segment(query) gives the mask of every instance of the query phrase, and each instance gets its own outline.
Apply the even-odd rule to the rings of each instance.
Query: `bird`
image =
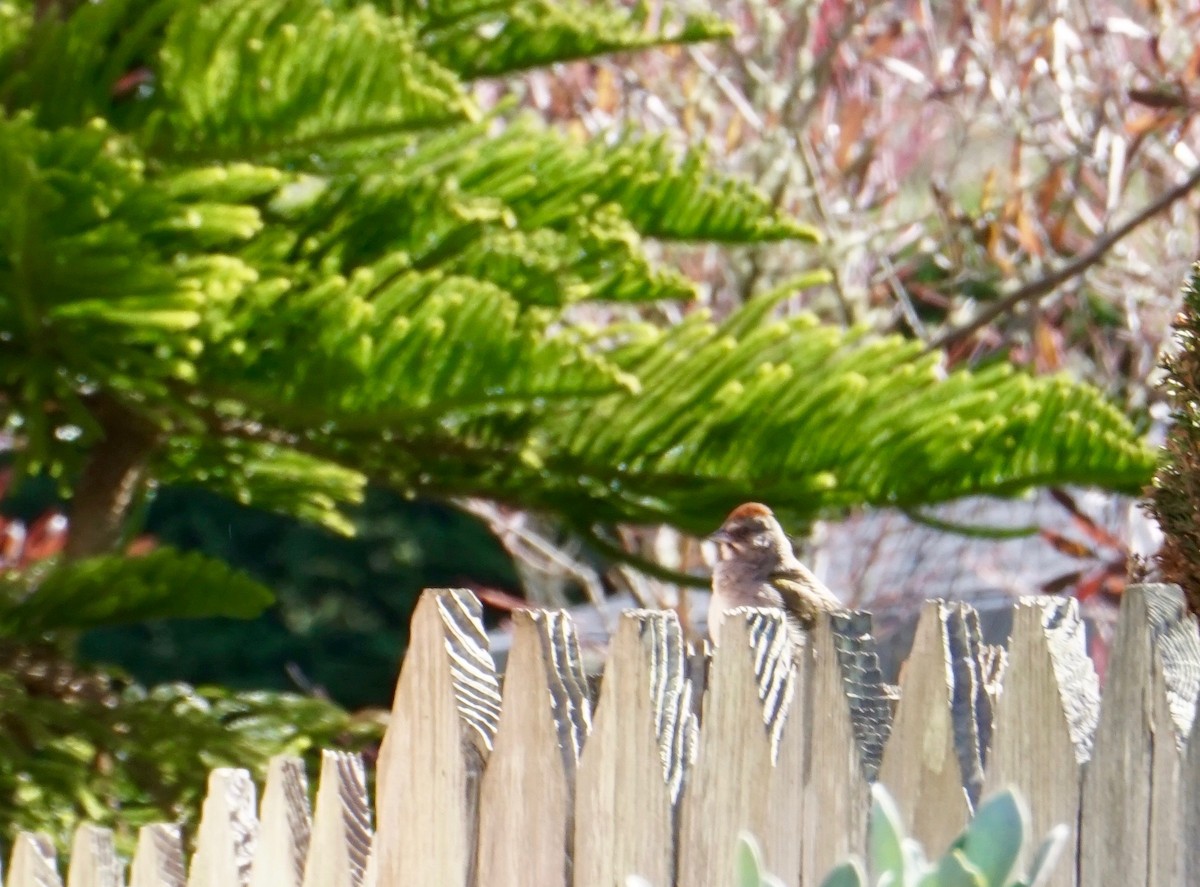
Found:
[[[758,502],[749,502],[735,508],[717,531],[708,538],[718,544],[720,558],[714,570],[708,617],[709,634],[714,644],[718,644],[721,625],[726,611],[738,607],[778,607],[784,612],[792,629],[811,629],[819,612],[837,612],[843,610],[841,602],[795,555],[790,541],[770,508]]]

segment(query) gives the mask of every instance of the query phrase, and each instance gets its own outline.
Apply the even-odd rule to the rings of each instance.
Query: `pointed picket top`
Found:
[[[1142,589],[1152,633],[1157,672],[1161,674],[1176,746],[1182,751],[1191,732],[1196,715],[1198,695],[1200,691],[1200,637],[1197,633],[1197,620],[1188,612],[1186,601],[1177,586],[1165,585],[1144,585],[1136,587]]]
[[[875,639],[872,634],[871,615],[864,611],[845,611],[833,615],[829,623],[839,666],[863,776],[868,781],[874,781],[880,767],[884,748],[892,727],[892,703],[882,679]]]
[[[1175,585],[1141,586],[1152,631],[1154,654],[1152,673],[1153,731],[1154,738],[1150,819],[1150,861],[1148,883],[1152,885],[1173,885],[1187,882],[1191,873],[1185,864],[1186,848],[1196,837],[1185,830],[1187,797],[1185,793],[1186,743],[1193,730],[1196,717],[1197,695],[1200,691],[1200,631],[1181,590]]]
[[[258,838],[249,881],[250,887],[301,887],[310,840],[311,823],[306,772],[303,760],[295,756],[279,755],[270,760],[261,805]]]
[[[578,760],[591,725],[591,705],[573,622],[563,611],[517,611],[513,613],[514,635],[508,660],[496,742],[480,787],[479,883],[495,887],[518,887],[530,884],[564,887],[570,884],[574,785]]]
[[[1062,863],[1055,868],[1047,887],[1072,887],[1076,884],[1075,860],[1083,767],[1090,755],[1100,700],[1098,676],[1087,654],[1085,633],[1077,602],[1073,598],[1041,597],[1025,599],[1015,606],[1003,688],[996,703],[992,745],[987,760],[984,795],[1010,787],[1018,788],[1030,809],[1030,834],[1040,837],[1062,822],[1072,829]],[[1036,847],[1036,841],[1027,841],[1019,864],[1027,866]]]
[[[1200,665],[1200,646],[1195,619],[1187,613],[1183,594],[1177,586],[1149,584],[1130,586],[1125,590],[1100,710],[1092,758],[1084,782],[1081,820],[1080,883],[1134,883],[1155,886],[1183,883],[1184,848],[1192,836],[1183,834],[1185,800],[1181,792],[1184,764],[1181,746],[1194,725],[1196,673]]]
[[[890,739],[884,753],[879,778],[892,795],[908,831],[932,854],[942,854],[965,825],[982,788],[984,755],[991,728],[991,701],[982,681],[981,658],[993,658],[981,643],[976,612],[966,604],[929,601],[922,611],[909,657],[904,666],[900,684],[900,699]]]
[[[210,772],[206,797],[203,804],[187,883],[187,887],[243,887],[248,884],[257,839],[256,790],[248,770],[236,768],[217,768]]]
[[[673,612],[636,610],[623,613],[612,639],[591,734],[581,756],[576,779],[574,887],[611,887],[632,874],[642,875],[653,884],[674,884],[674,841],[677,807],[685,773],[694,756],[697,727],[692,684],[687,674],[686,652],[678,620]]]
[[[411,622],[409,646],[403,662],[393,704],[392,717],[379,754],[377,778],[377,858],[379,882],[387,887],[469,887],[475,880],[479,782],[495,736],[500,707],[499,683],[481,620],[481,604],[466,590],[428,590],[422,595]]]
[[[803,733],[797,689],[801,681],[795,637],[780,610],[740,608],[729,611],[722,625],[721,645],[715,649],[707,677],[697,754],[681,804],[678,883],[699,887],[731,884],[740,832],[750,832],[760,841],[766,868],[790,884],[799,879],[800,849],[796,834],[801,815],[803,776]]]
[[[890,729],[890,707],[880,675],[868,613],[820,615],[801,655],[803,682],[801,714],[808,742],[801,816],[802,884],[819,884],[831,868],[853,854],[863,854],[870,803],[869,784]]]
[[[67,887],[124,887],[124,865],[117,855],[112,830],[84,823],[77,829],[72,842]]]
[[[129,887],[185,887],[186,875],[180,830],[177,825],[157,823],[143,826],[139,829],[137,845],[131,867],[131,879]]]
[[[322,766],[313,825],[312,842],[306,865],[303,887],[361,887],[371,843],[371,814],[367,791],[365,770],[360,756],[352,753],[326,750],[322,752]]]
[[[55,849],[49,837],[41,833],[19,832],[13,844],[6,887],[62,887],[62,882],[57,870]]]

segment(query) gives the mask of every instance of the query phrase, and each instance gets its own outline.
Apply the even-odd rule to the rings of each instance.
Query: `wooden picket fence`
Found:
[[[746,609],[731,617],[713,656],[688,648],[673,613],[627,611],[616,629],[597,699],[593,699],[570,618],[559,612],[518,612],[505,676],[496,673],[474,596],[464,591],[427,591],[418,605],[378,766],[374,832],[363,764],[355,755],[325,752],[313,810],[301,762],[283,757],[272,762],[259,808],[250,774],[233,768],[213,771],[188,867],[176,826],[144,826],[129,873],[132,887],[622,887],[634,872],[663,887],[730,887],[736,837],[745,830],[759,837],[768,867],[788,885],[817,885],[830,866],[864,848],[870,782],[878,778],[891,790],[912,833],[933,854],[944,850],[982,795],[1011,784],[1025,794],[1038,836],[1057,823],[1069,823],[1073,837],[1052,882],[1056,887],[1200,885],[1200,728],[1193,728],[1200,677],[1200,636],[1175,587],[1146,584],[1126,591],[1103,699],[1084,645],[1083,627],[1074,600],[1028,599],[1016,604],[1007,652],[981,644],[976,612],[961,603],[926,603],[896,696],[881,685],[866,613],[827,618],[797,647],[775,611]],[[108,831],[84,826],[71,847],[67,887],[118,887],[126,877]],[[61,886],[53,850],[42,836],[18,835],[4,884],[10,887]]]

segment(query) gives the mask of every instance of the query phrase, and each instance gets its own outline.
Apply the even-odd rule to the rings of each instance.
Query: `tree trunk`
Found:
[[[69,511],[69,535],[64,551],[66,558],[71,560],[108,553],[119,543],[126,520],[146,479],[148,460],[158,441],[158,432],[150,423],[110,397],[99,395],[88,404],[104,435],[93,447],[77,482]]]

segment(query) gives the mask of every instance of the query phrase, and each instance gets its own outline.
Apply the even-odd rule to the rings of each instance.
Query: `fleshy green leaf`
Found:
[[[1003,882],[991,882],[960,850],[951,850],[939,862],[937,870],[938,877],[937,881],[938,887],[994,887],[998,885],[1002,886]]]
[[[821,882],[821,887],[866,887],[866,876],[857,860],[851,860],[840,864],[830,871]]]
[[[1028,818],[1014,792],[1007,790],[991,796],[980,804],[972,820],[956,843],[973,867],[980,871],[988,884],[1003,885],[1013,870],[1025,838],[1026,825]]]
[[[872,786],[872,806],[868,829],[868,854],[872,878],[878,880],[890,873],[896,885],[904,883],[903,876],[905,871],[904,832],[902,821],[899,811],[891,797],[881,785],[877,783]]]

